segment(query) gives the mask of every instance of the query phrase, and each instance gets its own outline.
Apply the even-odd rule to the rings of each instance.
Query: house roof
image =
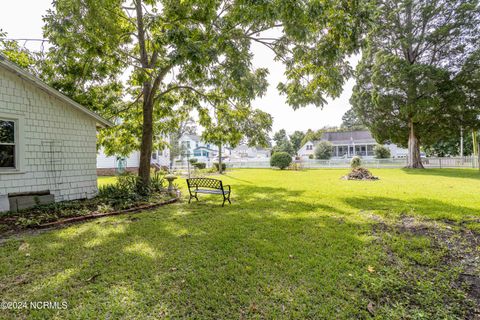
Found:
[[[358,131],[336,132],[325,132],[322,136],[321,140],[330,142],[333,144],[340,144],[363,143],[376,143],[376,141],[368,130],[361,130],[363,131]]]
[[[101,127],[108,127],[113,126],[113,124],[99,115],[95,113],[66,96],[55,89],[48,85],[37,77],[24,70],[8,60],[6,57],[0,54],[0,66],[32,84],[37,87],[49,94],[54,96],[63,102],[96,120],[97,125]]]

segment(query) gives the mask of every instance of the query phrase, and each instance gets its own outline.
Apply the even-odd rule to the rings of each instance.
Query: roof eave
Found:
[[[36,86],[43,90],[47,93],[52,95],[76,109],[89,116],[95,119],[96,121],[97,128],[103,128],[110,127],[114,126],[114,124],[95,113],[89,110],[83,106],[61,93],[48,85],[36,77],[27,72],[6,59],[3,55],[0,54],[0,65],[20,77],[32,83]]]

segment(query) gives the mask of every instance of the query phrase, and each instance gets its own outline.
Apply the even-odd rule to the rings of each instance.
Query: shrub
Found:
[[[315,157],[318,159],[328,160],[332,157],[334,149],[333,145],[328,141],[320,141],[316,147],[315,148]]]
[[[206,167],[206,163],[200,162],[197,162],[193,163],[193,166],[198,169],[205,169]]]
[[[355,169],[360,167],[361,165],[361,158],[358,156],[354,156],[351,160],[350,164],[352,169]]]
[[[150,188],[153,190],[151,191],[159,192],[165,190],[164,179],[164,177],[165,173],[163,172],[157,171],[159,172],[155,172],[151,177],[150,182]]]
[[[377,144],[374,148],[374,152],[375,158],[380,159],[386,159],[391,157],[391,153],[389,148],[383,145]]]
[[[272,155],[272,156],[270,160],[270,165],[273,167],[277,167],[281,169],[282,170],[288,167],[292,161],[292,157],[286,152],[277,152]]]
[[[311,154],[307,157],[310,159],[314,159],[314,155],[312,154]]]
[[[151,177],[149,186],[143,185],[140,181],[140,177],[131,173],[127,173],[117,176],[117,184],[107,185],[99,188],[99,198],[106,200],[108,204],[116,208],[121,208],[129,203],[138,201],[149,196],[153,193],[165,190],[164,181],[162,172],[156,172]]]
[[[215,161],[214,166],[217,172],[218,170],[219,172],[219,164],[220,163],[216,162]],[[226,169],[226,164],[224,163],[222,163],[222,171],[225,171]]]
[[[195,165],[197,162],[198,164],[198,159],[194,158],[192,158],[189,160],[190,164]]]

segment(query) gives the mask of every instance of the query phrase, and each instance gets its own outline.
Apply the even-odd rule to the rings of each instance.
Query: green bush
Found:
[[[163,180],[164,174],[161,172],[155,172],[150,179],[150,183],[147,187],[140,182],[140,177],[131,173],[126,173],[118,176],[116,184],[107,185],[100,187],[98,197],[106,200],[106,203],[116,208],[120,208],[132,202],[135,202],[149,197],[153,193],[165,190],[164,179]]]
[[[189,160],[190,164],[195,165],[197,162],[198,164],[198,159],[196,158],[192,158]]]
[[[316,147],[315,148],[315,157],[318,159],[328,160],[332,157],[334,149],[333,145],[328,141],[320,141]]]
[[[277,152],[272,155],[272,156],[270,160],[270,165],[273,167],[277,167],[281,169],[282,170],[288,167],[292,161],[292,157],[286,152]]]
[[[359,156],[355,156],[351,159],[350,164],[352,169],[355,169],[360,167],[361,165],[361,158]]]
[[[312,154],[311,154],[307,157],[310,159],[314,159],[314,155]]]
[[[374,152],[375,158],[380,159],[386,159],[391,157],[391,153],[389,148],[383,145],[377,144],[374,148]]]
[[[218,170],[219,172],[219,164],[220,163],[216,162],[215,161],[214,166],[217,172]],[[226,164],[224,163],[222,163],[222,171],[225,171],[226,169]]]
[[[198,169],[205,169],[206,167],[206,163],[198,162],[194,163],[193,162],[194,167]]]

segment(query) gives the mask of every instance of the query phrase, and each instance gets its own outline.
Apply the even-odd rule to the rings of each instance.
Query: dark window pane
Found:
[[[14,143],[14,131],[15,133],[14,127],[14,123],[15,122],[11,121],[0,120],[0,143]]]
[[[0,145],[0,168],[11,168],[15,167],[15,146],[11,145]]]

